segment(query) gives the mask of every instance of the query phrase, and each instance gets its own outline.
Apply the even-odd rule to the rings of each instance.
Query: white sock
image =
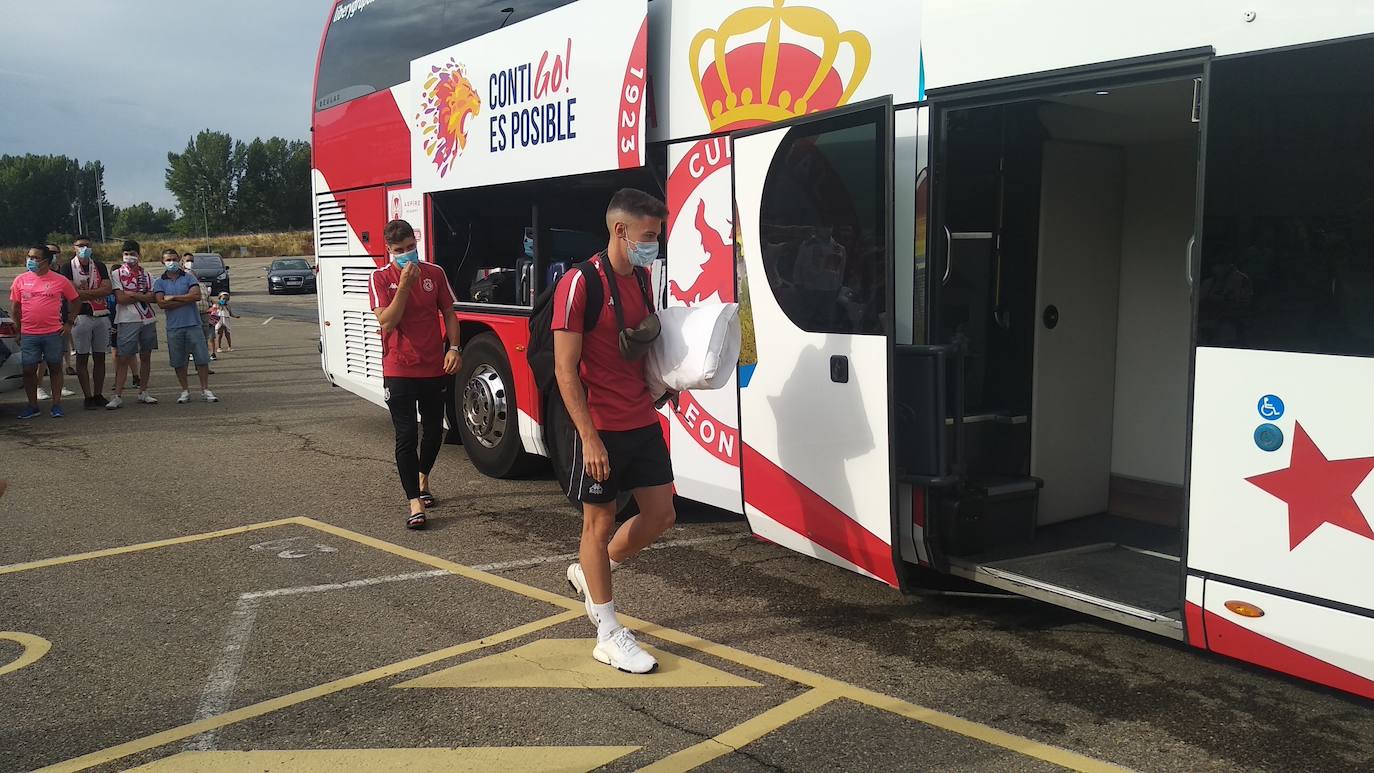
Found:
[[[602,604],[591,604],[590,608],[597,621],[598,629],[598,641],[606,641],[617,630],[621,627],[616,616],[613,600]]]
[[[621,565],[622,567],[622,562],[620,562],[610,559],[609,564],[610,571],[615,572]]]

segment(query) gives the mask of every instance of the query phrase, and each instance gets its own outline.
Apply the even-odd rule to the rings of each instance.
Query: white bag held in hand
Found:
[[[646,357],[645,373],[650,392],[656,399],[668,390],[680,392],[689,390],[718,389],[724,386],[737,367],[741,343],[737,303],[714,303],[686,307],[678,306],[661,309],[657,313],[661,323],[661,332]]]

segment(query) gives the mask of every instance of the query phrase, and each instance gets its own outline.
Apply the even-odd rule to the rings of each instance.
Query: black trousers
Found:
[[[407,499],[417,499],[420,495],[419,474],[428,475],[433,468],[443,441],[443,425],[446,384],[452,380],[448,377],[424,378],[389,377],[384,377],[384,393],[395,431],[395,456],[397,468]]]

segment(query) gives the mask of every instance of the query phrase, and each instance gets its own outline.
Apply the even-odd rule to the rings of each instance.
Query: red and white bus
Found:
[[[736,379],[724,389],[688,395],[663,417],[681,496],[743,515],[757,536],[903,589],[950,575],[1108,619],[1371,698],[1374,691],[1374,409],[1365,403],[1374,363],[1374,9],[1356,0],[1165,2],[1089,10],[1070,0],[985,3],[813,0],[534,0],[503,14],[467,0],[345,0],[329,11],[319,58],[312,133],[323,369],[332,383],[381,404],[381,347],[365,284],[383,257],[382,224],[402,216],[420,231],[423,257],[444,267],[459,296],[465,354],[450,418],[475,467],[491,476],[513,475],[549,452],[544,429],[558,418],[535,388],[524,357],[531,300],[563,270],[604,244],[603,206],[613,190],[627,184],[662,194],[672,213],[655,287],[663,303],[740,302],[746,341]]]

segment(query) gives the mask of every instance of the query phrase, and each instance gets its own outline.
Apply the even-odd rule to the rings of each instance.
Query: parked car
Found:
[[[0,345],[3,349],[0,354],[4,359],[0,364],[0,394],[15,390],[22,389],[22,363],[19,348],[16,326],[6,310],[0,308]]]
[[[193,262],[193,272],[201,284],[209,286],[212,295],[230,291],[230,282],[229,271],[221,255],[217,253],[194,253],[192,258]]]
[[[284,292],[315,293],[317,288],[317,277],[308,260],[301,258],[284,258],[273,261],[267,271],[267,291],[269,295]]]

